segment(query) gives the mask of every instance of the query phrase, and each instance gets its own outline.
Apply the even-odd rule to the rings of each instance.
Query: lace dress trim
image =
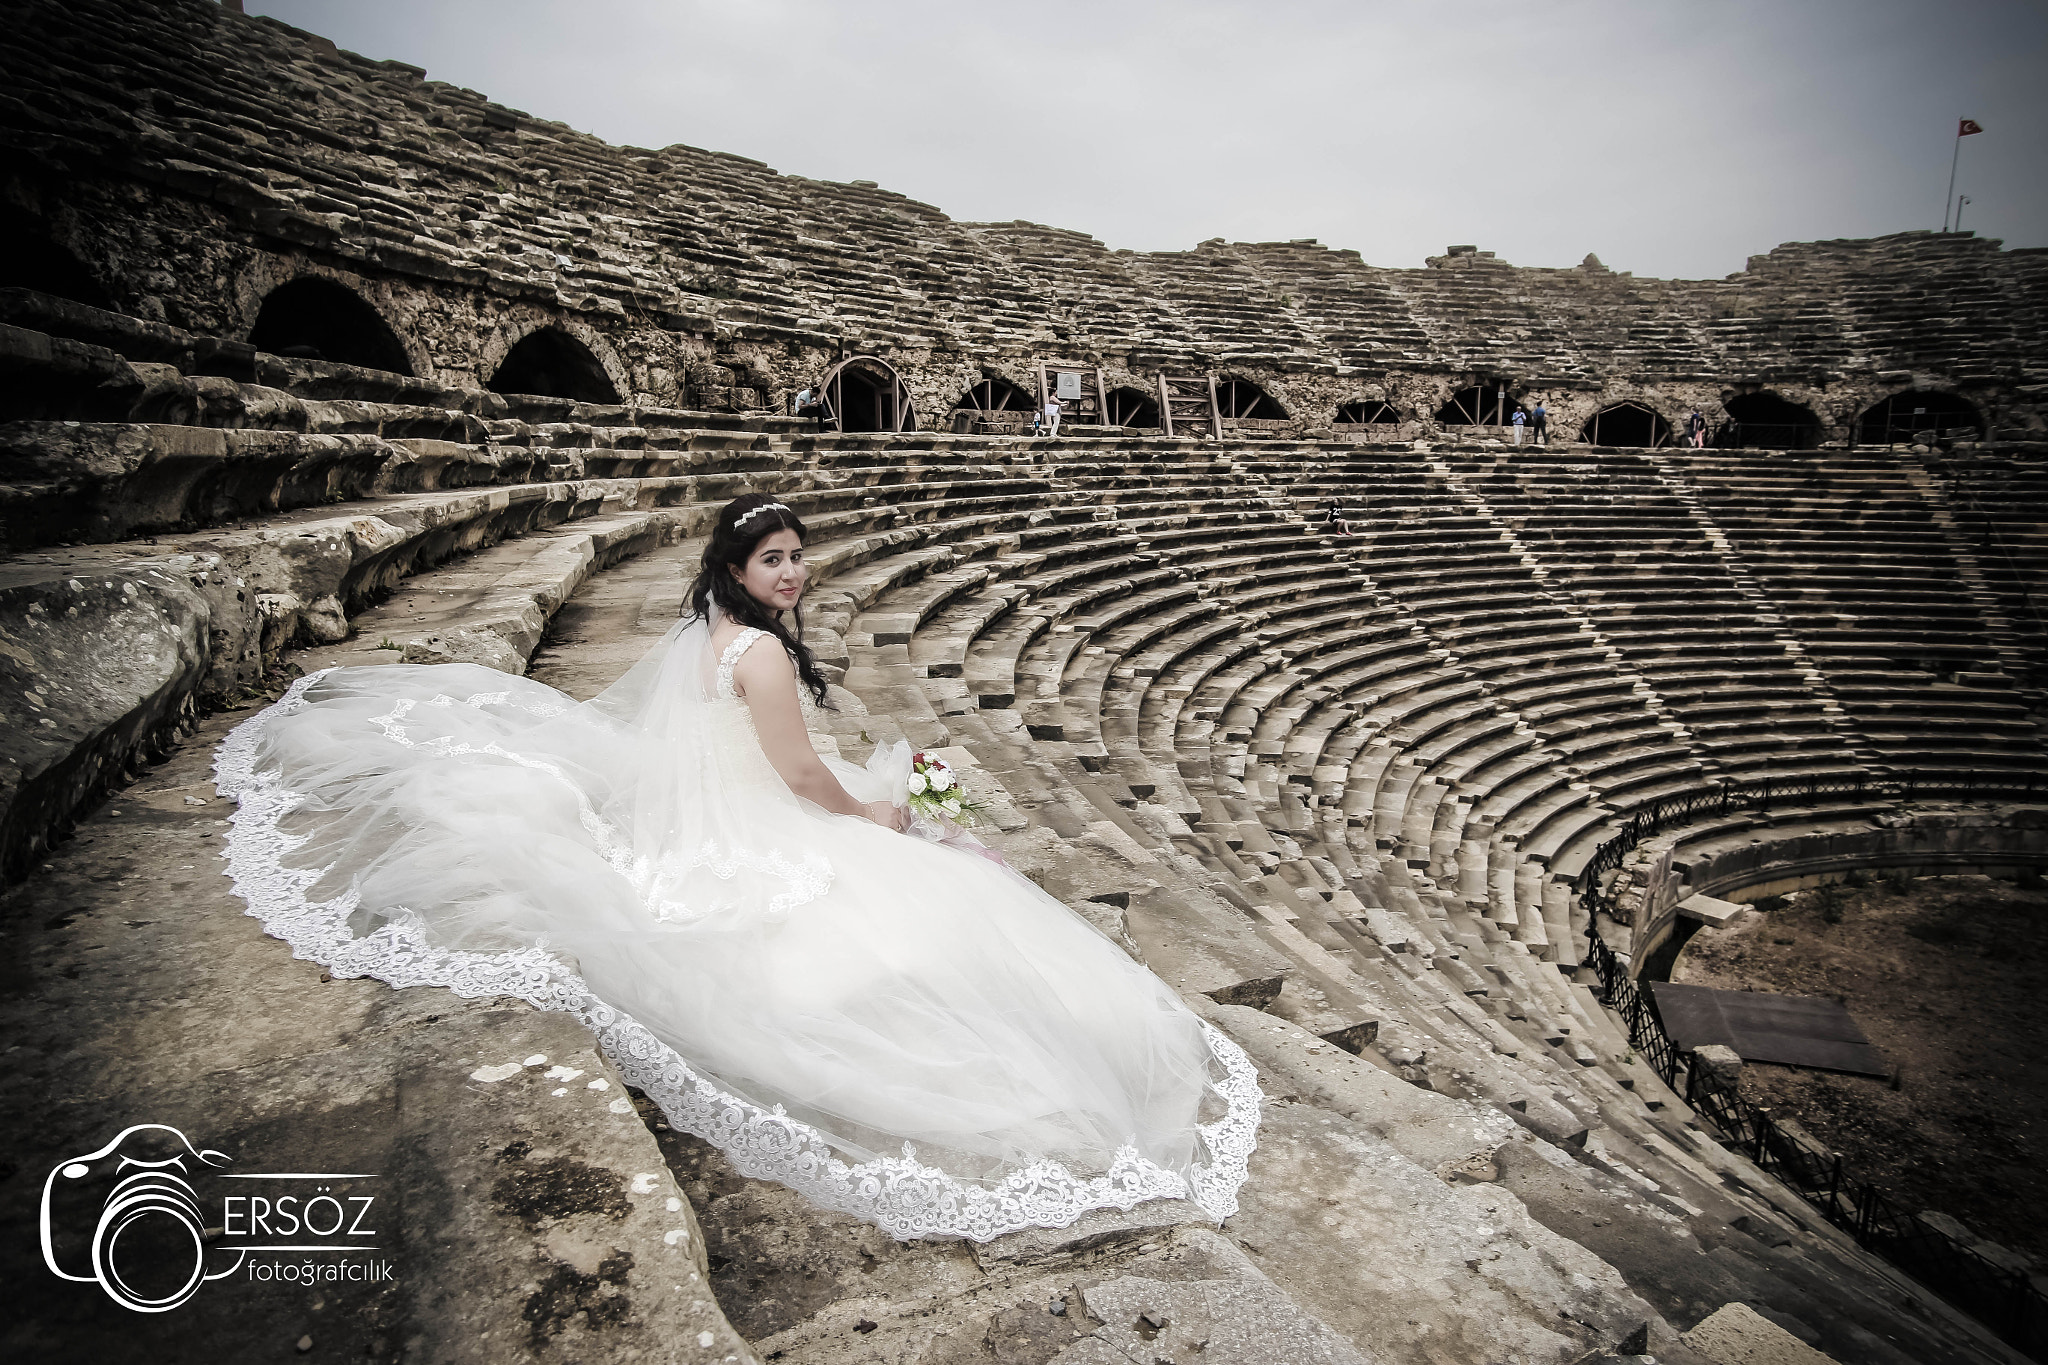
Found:
[[[1227,1106],[1223,1118],[1196,1127],[1211,1160],[1181,1175],[1124,1146],[1103,1176],[1079,1177],[1055,1160],[1039,1161],[987,1184],[958,1180],[918,1160],[913,1144],[905,1142],[901,1155],[848,1164],[811,1125],[721,1089],[638,1022],[596,996],[545,944],[507,953],[487,954],[437,947],[402,916],[359,938],[347,926],[359,898],[353,889],[326,901],[310,901],[306,894],[326,870],[287,868],[283,859],[307,839],[282,829],[284,818],[305,800],[282,784],[279,770],[254,770],[263,731],[274,717],[299,711],[324,671],[297,680],[281,702],[236,728],[220,746],[215,766],[218,790],[239,802],[228,843],[227,874],[267,933],[286,941],[296,958],[318,962],[338,978],[373,977],[396,987],[439,986],[467,998],[511,994],[540,1009],[567,1012],[585,1024],[627,1082],[654,1098],[673,1125],[717,1145],[743,1174],[784,1183],[823,1207],[871,1220],[896,1237],[957,1236],[981,1242],[1030,1227],[1064,1227],[1086,1212],[1162,1198],[1188,1198],[1219,1222],[1234,1212],[1255,1143],[1262,1099],[1253,1065],[1240,1048],[1204,1022],[1204,1038],[1225,1076],[1211,1084]],[[483,693],[460,704],[484,706],[499,699]]]
[[[716,696],[721,699],[736,699],[737,695],[734,685],[734,670],[737,663],[751,645],[769,633],[761,629],[749,627],[742,630],[727,646],[722,652],[717,667]]]

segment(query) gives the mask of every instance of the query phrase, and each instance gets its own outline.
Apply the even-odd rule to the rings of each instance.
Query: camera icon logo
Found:
[[[157,1124],[139,1124],[127,1128],[104,1147],[59,1163],[46,1177],[40,1211],[41,1244],[47,1268],[64,1280],[97,1284],[117,1303],[136,1312],[161,1313],[182,1306],[207,1282],[233,1274],[242,1264],[243,1252],[235,1251],[232,1266],[208,1273],[207,1230],[198,1183],[232,1161],[224,1152],[197,1148],[179,1129]]]

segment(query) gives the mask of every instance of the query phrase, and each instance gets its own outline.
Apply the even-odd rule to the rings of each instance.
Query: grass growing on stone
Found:
[[[1767,1065],[1746,1067],[1743,1088],[1752,1101],[1791,1115],[1844,1156],[1855,1173],[1884,1187],[1905,1209],[1946,1211],[1986,1237],[2048,1263],[2048,1173],[2042,1165],[2048,1131],[2048,1087],[2042,1083],[2048,1023],[2038,1001],[2048,957],[2048,893],[1982,877],[1962,876],[1900,882],[1894,878],[1808,891],[1727,929],[1698,932],[1678,958],[1671,979],[1698,985],[1838,997],[1902,1079],[1896,1091],[1888,1080]]]

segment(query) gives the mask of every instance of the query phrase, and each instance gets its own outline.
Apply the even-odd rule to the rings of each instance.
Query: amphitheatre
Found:
[[[1472,246],[1399,270],[1306,240],[1136,254],[1036,223],[967,223],[869,183],[819,183],[722,151],[620,147],[302,31],[200,0],[16,4],[0,90],[0,678],[0,858],[6,881],[9,1359],[953,1362],[1966,1362],[2048,1358],[2040,1268],[1918,1208],[1830,1219],[1797,1174],[1829,1159],[1792,1121],[1758,1135],[1711,1104],[1718,1061],[1669,1054],[1634,981],[1698,925],[1739,921],[1744,904],[1864,872],[2036,879],[2048,860],[2048,255],[1952,232],[1780,245],[1721,281],[1516,267]],[[835,686],[828,740],[852,760],[898,736],[955,758],[1011,860],[1157,972],[1256,1061],[1267,1110],[1239,1212],[1219,1227],[1170,1200],[992,1242],[903,1242],[736,1172],[630,1092],[588,1028],[523,1000],[338,976],[263,934],[222,877],[213,748],[295,676],[332,665],[468,660],[591,696],[670,625],[717,506],[752,489],[796,507],[815,536],[808,633]],[[169,1124],[270,1170],[378,1173],[389,1284],[212,1284],[177,1311],[145,1316],[46,1271],[35,1233],[46,1172],[136,1123]],[[1541,400],[1550,444],[1510,445],[1505,413]],[[1079,378],[1057,439],[1032,434],[1031,409]],[[1704,450],[1671,439],[1695,407],[1715,430]]]

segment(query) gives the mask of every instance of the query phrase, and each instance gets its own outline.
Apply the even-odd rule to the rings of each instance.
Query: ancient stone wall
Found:
[[[1330,430],[1340,403],[1388,401],[1401,421],[1362,430],[1379,437],[1431,435],[1437,410],[1461,387],[1487,381],[1550,407],[1553,431],[1569,438],[1597,411],[1635,401],[1676,425],[1695,405],[1717,424],[1730,398],[1765,391],[1812,410],[1828,440],[1845,437],[1858,414],[1893,393],[1955,392],[2012,436],[2044,430],[2048,256],[1959,233],[1783,245],[1724,281],[1658,281],[1611,272],[1592,258],[1570,270],[1520,268],[1465,247],[1413,269],[1383,269],[1315,243],[1203,244],[1183,253],[1112,252],[1086,235],[1027,223],[969,224],[879,187],[781,176],[755,160],[688,147],[617,148],[390,61],[373,62],[299,30],[195,0],[140,7],[83,0],[20,6],[0,66],[0,198],[12,220],[4,283],[46,287],[38,254],[67,252],[115,309],[208,335],[246,339],[273,288],[305,275],[343,284],[377,309],[421,378],[483,386],[523,336],[553,327],[581,344],[623,401],[716,410],[778,410],[840,356],[875,354],[899,370],[924,427],[940,427],[970,385],[995,377],[1029,387],[1042,359],[1100,364],[1110,385],[1154,392],[1160,371],[1250,380],[1280,404],[1291,436]]]

